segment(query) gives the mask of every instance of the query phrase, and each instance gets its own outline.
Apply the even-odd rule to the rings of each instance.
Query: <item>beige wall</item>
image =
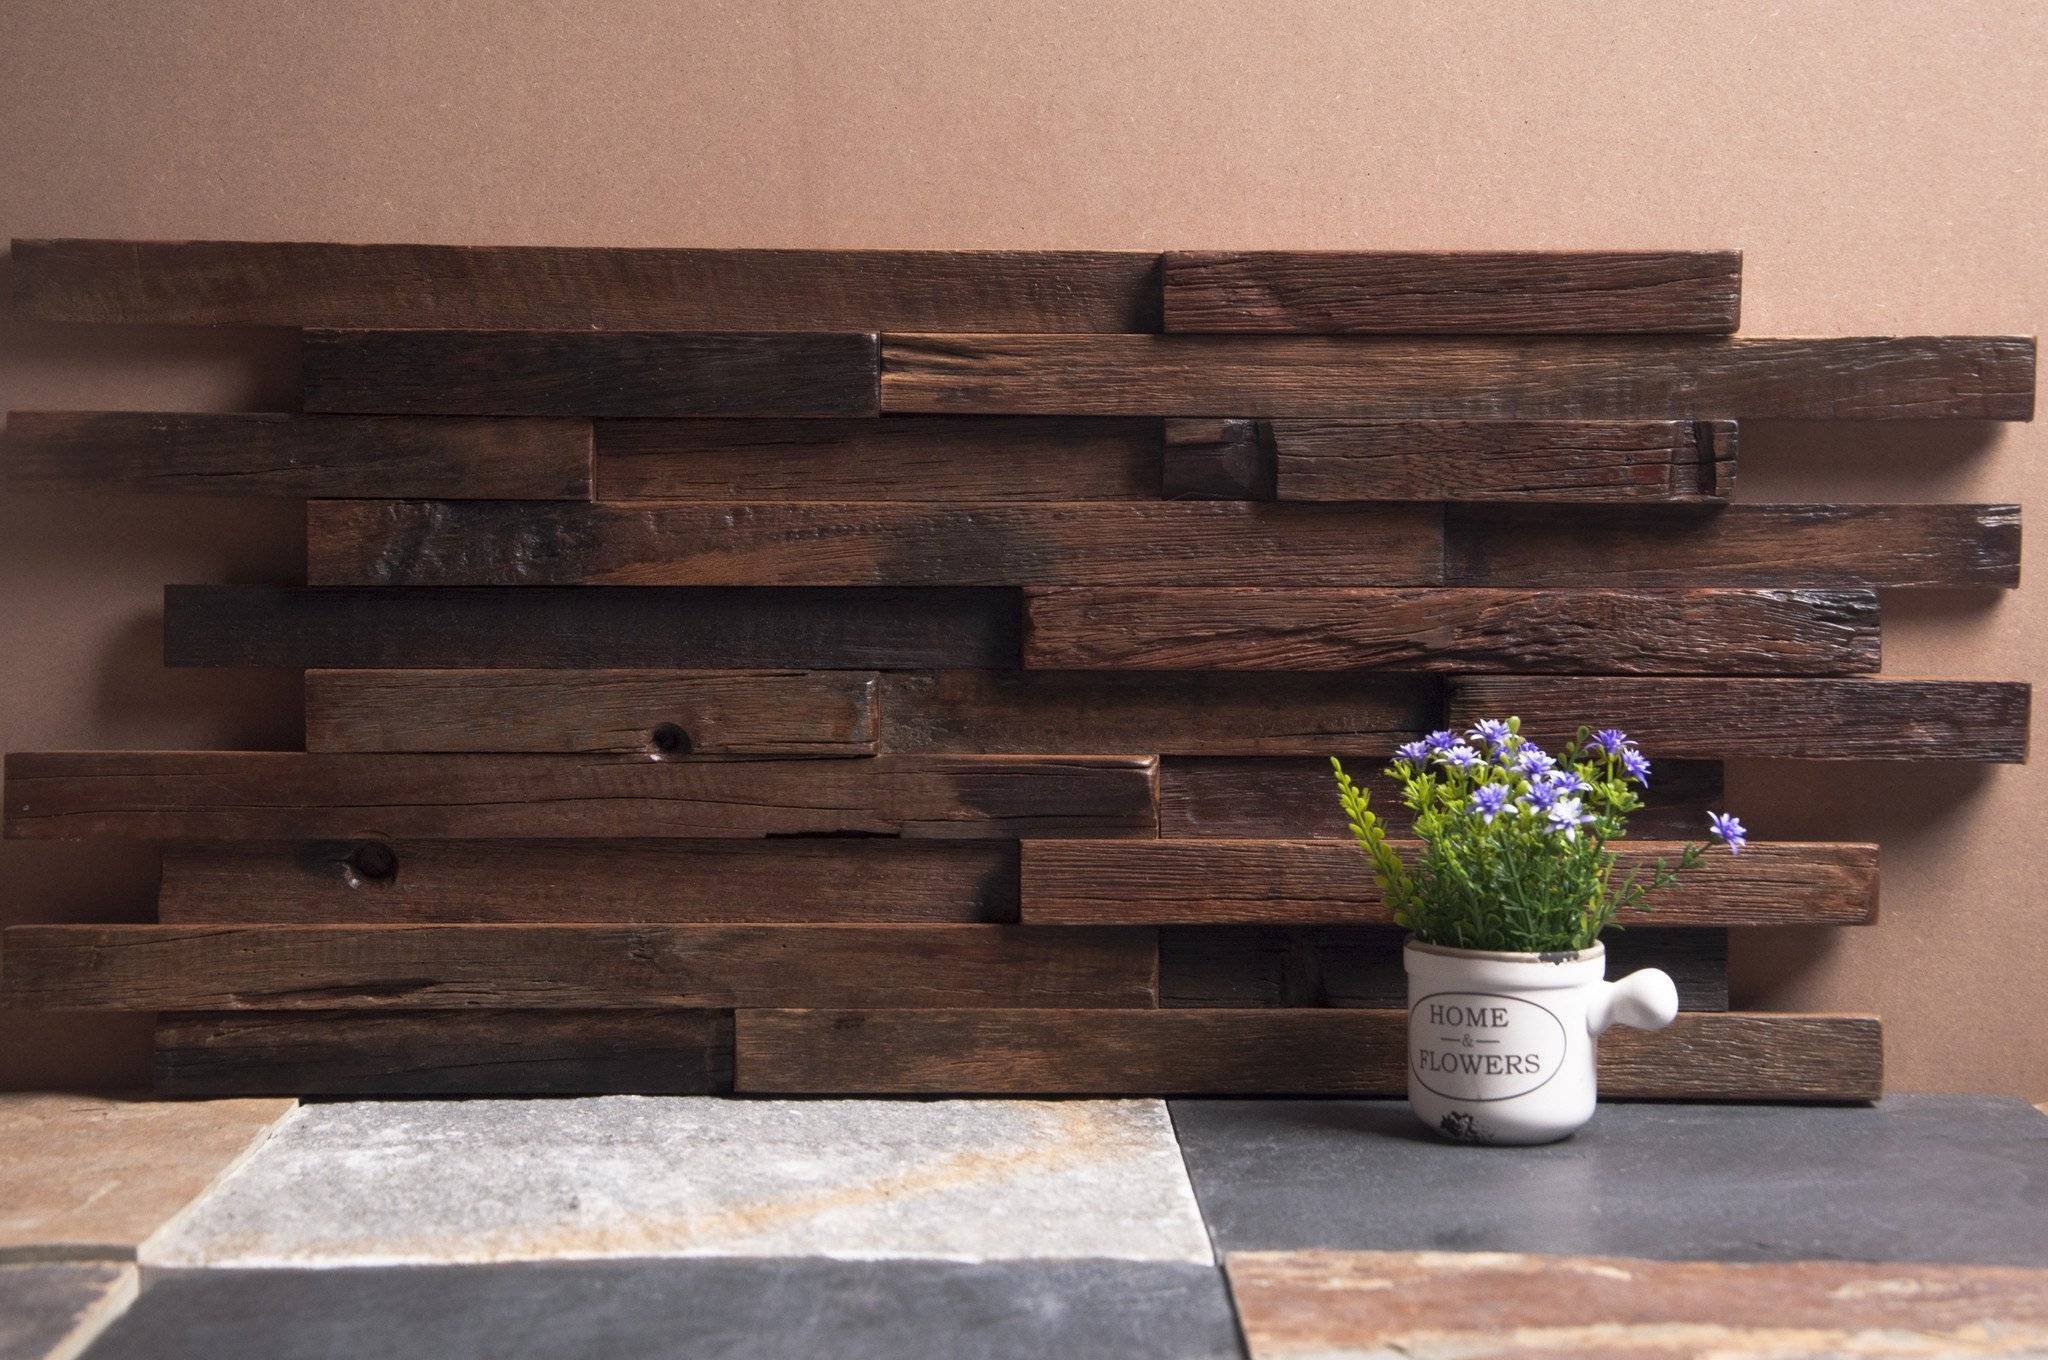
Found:
[[[1203,0],[977,3],[341,0],[312,4],[177,0],[8,0],[0,9],[0,234],[491,242],[942,247],[1740,247],[1746,251],[1745,329],[1753,333],[2035,332],[2048,312],[2044,234],[2048,5],[1950,3],[1483,5]],[[1745,936],[1737,948],[1742,998],[1753,1005],[1882,1011],[1895,1089],[1987,1089],[2048,1098],[2048,915],[2041,896],[2048,781],[2038,767],[1948,770],[1754,765],[1733,772],[1731,802],[1762,835],[1876,837],[1886,844],[1884,920],[1853,934]],[[159,671],[154,617],[161,581],[287,579],[299,544],[297,507],[164,500],[16,498],[0,504],[0,748],[292,744],[297,711],[287,678]],[[258,408],[289,399],[290,349],[264,336],[76,332],[0,322],[0,397],[9,407]],[[1745,430],[1745,498],[2024,500],[2040,516],[2043,429],[1778,427]],[[2013,597],[1888,600],[1887,671],[2033,678],[2048,640],[2048,597],[2036,586]],[[0,849],[0,897],[7,921],[145,917],[151,857],[132,850],[9,843]],[[134,1021],[0,1016],[0,1082],[139,1080],[147,1032]]]

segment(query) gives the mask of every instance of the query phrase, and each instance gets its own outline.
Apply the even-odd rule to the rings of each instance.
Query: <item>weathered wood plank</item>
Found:
[[[166,1014],[155,1027],[154,1090],[164,1096],[292,1095],[313,1096],[528,1096],[621,1094],[704,1095],[732,1090],[733,1013],[719,1010],[557,1011],[211,1012]]]
[[[878,413],[879,343],[875,334],[723,334],[570,330],[555,332],[394,330],[306,332],[302,348],[305,410],[319,412],[507,416],[562,415],[621,417],[720,416],[805,417],[869,416]]]
[[[1733,421],[1364,421],[1296,419],[1266,422],[1275,451],[1277,495],[1282,501],[1591,502],[1709,502],[1725,500],[1733,488],[1738,429]]]
[[[858,503],[639,503],[522,505],[506,502],[314,502],[308,505],[308,580],[313,585],[410,586],[523,585],[758,586],[1016,586],[1433,584],[1442,580],[1442,516],[1431,506],[1324,507],[1152,502],[931,506]]]
[[[1441,706],[1436,681],[1408,675],[1172,673],[957,670],[884,674],[879,680],[882,751],[954,751],[1022,754],[1120,750],[1219,755],[1312,754],[1348,749],[1390,749],[1435,724]]]
[[[267,752],[9,753],[5,762],[6,835],[43,839],[225,840],[550,838],[611,839],[646,837],[723,838],[840,834],[1002,838],[1029,835],[1155,835],[1156,760],[1148,756],[1053,757],[896,755],[861,760],[640,758],[574,755],[410,755]]]
[[[313,670],[305,676],[306,745],[311,752],[628,752],[655,755],[873,755],[876,751],[876,673],[855,671],[435,670]]]
[[[1447,513],[1446,573],[1450,583],[1497,586],[1897,588],[1910,587],[2010,587],[2018,585],[2021,529],[2018,505],[1797,505],[1741,504],[1701,514],[1675,509],[1456,507]]]
[[[1161,473],[1161,432],[1155,420],[908,416],[842,420],[644,420],[599,422],[596,429],[595,498],[608,501],[978,502],[1158,499]]]
[[[297,668],[454,668],[473,667],[833,669],[1015,666],[1020,646],[1017,594],[1009,590],[606,589],[492,588],[423,590],[174,585],[165,588],[164,656],[170,666],[273,666]]]
[[[1021,911],[1027,924],[1301,925],[1391,923],[1378,887],[1358,847],[1338,840],[1025,841],[1021,851]],[[1851,925],[1875,920],[1878,889],[1878,846],[1871,844],[1754,842],[1738,856],[1715,852],[1651,898],[1650,912],[1632,912],[1623,924],[1637,929],[1682,926]],[[1675,863],[1684,842],[1632,840],[1615,843],[1618,876],[1650,876],[1657,862]],[[1420,852],[1417,842],[1401,842],[1396,851],[1411,860]]]
[[[1404,1095],[1406,1010],[1299,1009],[1102,1011],[990,1010],[860,1011],[811,1009],[742,1012],[737,1016],[736,1089],[756,1094]],[[1610,1030],[1599,1047],[1601,1095],[1614,1098],[1868,1102],[1881,1094],[1881,1028],[1875,1016],[1690,1013],[1664,1031]]]
[[[1018,920],[1017,846],[1011,841],[947,841],[825,837],[816,839],[706,840],[333,841],[167,846],[163,853],[157,917],[165,924],[497,924],[501,923],[1002,924]]]
[[[62,321],[346,328],[745,330],[933,330],[1035,332],[1156,330],[1160,314],[1158,255],[1114,252],[777,250],[527,247],[205,241],[15,240],[12,260],[18,304],[30,315]]]
[[[1622,728],[1651,755],[1708,758],[1746,757],[1830,760],[1951,760],[2024,762],[2028,751],[2031,686],[2024,682],[1890,679],[1655,678],[1474,677],[1450,681],[1450,722],[1462,728],[1483,717],[1520,715],[1527,736],[1554,747],[1571,740],[1582,723]]]
[[[1274,449],[1268,422],[1239,419],[1169,418],[1163,422],[1161,492],[1168,499],[1213,500],[1271,500],[1276,497]]]
[[[274,414],[18,411],[9,413],[0,451],[8,486],[17,491],[181,493],[214,496],[587,500],[591,494],[592,435],[589,421],[564,418],[501,420],[454,417],[369,417]]]
[[[1435,672],[1842,674],[1878,669],[1877,598],[1871,591],[1732,590],[1292,589],[1031,589],[1025,591],[1024,665],[1043,669],[1228,670],[1393,670]]]
[[[1735,251],[1554,252],[1168,251],[1163,260],[1164,329],[1177,332],[1246,333],[1728,333],[1738,328],[1742,255]]]
[[[881,385],[883,410],[911,413],[1207,416],[1222,412],[1238,417],[1351,416],[1384,419],[1639,419],[1643,418],[2030,419],[2033,407],[2035,342],[2025,337],[1902,337],[1806,339],[1558,338],[1446,340],[1308,336],[1002,336],[890,334],[884,344]]]
[[[641,1009],[831,1004],[852,1007],[1150,1007],[1156,1003],[1156,946],[1152,931],[957,925],[633,925],[201,926],[16,926],[1,932],[0,996],[12,1007],[65,1010]]]

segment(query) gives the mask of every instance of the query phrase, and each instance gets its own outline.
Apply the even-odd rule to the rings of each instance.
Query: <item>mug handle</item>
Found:
[[[1661,1029],[1675,1021],[1679,1006],[1676,985],[1668,974],[1655,967],[1635,971],[1620,980],[1596,982],[1586,1010],[1588,1032],[1596,1037],[1615,1022],[1644,1029]]]

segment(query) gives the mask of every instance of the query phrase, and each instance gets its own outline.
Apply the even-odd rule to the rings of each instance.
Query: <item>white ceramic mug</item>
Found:
[[[1660,969],[1643,969],[1615,982],[1605,981],[1605,946],[1558,954],[1470,951],[1409,942],[1403,952],[1408,984],[1409,1100],[1416,1114],[1434,1130],[1460,1141],[1508,1144],[1544,1143],[1567,1137],[1591,1119],[1597,1100],[1595,1040],[1612,1022],[1657,1029],[1673,1022],[1679,1005],[1674,982]]]

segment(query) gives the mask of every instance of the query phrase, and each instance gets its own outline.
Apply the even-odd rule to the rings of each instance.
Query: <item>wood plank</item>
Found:
[[[1024,665],[1046,669],[1227,670],[1329,670],[1380,669],[1429,672],[1840,674],[1878,669],[1877,597],[1869,591],[1732,590],[1288,589],[1031,589],[1025,591]]]
[[[1900,588],[1911,587],[2012,587],[2018,585],[2021,530],[2018,505],[1805,505],[1741,504],[1702,514],[1676,509],[1458,507],[1447,512],[1447,576],[1451,583],[1497,586]]]
[[[1022,753],[1120,750],[1221,755],[1322,754],[1337,748],[1387,750],[1435,725],[1441,707],[1436,682],[1408,675],[1171,673],[954,670],[887,674],[880,678],[881,750]]]
[[[0,996],[12,1007],[64,1010],[376,1010],[730,1008],[824,1003],[854,1008],[945,1006],[1151,1007],[1156,1003],[1156,946],[1152,931],[949,925],[631,925],[207,926],[16,926],[1,932]]]
[[[1275,462],[1269,422],[1238,419],[1169,418],[1163,422],[1161,493],[1169,499],[1216,500],[1271,500],[1275,498]]]
[[[933,506],[856,503],[572,503],[314,501],[308,505],[308,578],[311,585],[410,586],[557,585],[722,586],[998,586],[1433,584],[1442,580],[1442,516],[1432,506],[1329,507],[1147,502]]]
[[[803,1010],[743,1011],[737,1016],[736,1087],[751,1094],[1198,1095],[1398,1096],[1405,1093],[1405,1011],[1321,1009],[1062,1011],[1044,1009],[883,1011]],[[1875,1016],[1689,1013],[1664,1031],[1610,1030],[1599,1046],[1601,1095],[1608,1098],[1861,1102],[1879,1097],[1882,1073],[1880,1025]]]
[[[1220,412],[1239,417],[1350,416],[1384,419],[1744,419],[2030,419],[2033,407],[2034,341],[2023,337],[1898,337],[1809,339],[1559,338],[1445,340],[1307,336],[999,336],[890,334],[885,340],[881,384],[883,410],[908,413],[1208,416]]]
[[[629,752],[660,756],[737,754],[844,756],[876,753],[876,673],[859,671],[431,670],[313,670],[305,676],[306,744],[310,751],[409,752]]]
[[[1381,893],[1358,847],[1339,840],[1025,841],[1021,854],[1021,919],[1033,924],[1319,925],[1391,924]],[[1738,856],[1715,852],[1652,898],[1649,913],[1632,912],[1624,924],[1638,930],[1683,926],[1853,925],[1876,920],[1879,848],[1873,844],[1754,842]],[[1650,875],[1657,861],[1676,862],[1684,842],[1633,839],[1614,843],[1618,876]],[[1419,855],[1419,842],[1399,842],[1396,851],[1411,861]]]
[[[9,413],[0,452],[10,490],[35,492],[130,492],[269,497],[430,497],[519,500],[588,499],[591,493],[592,434],[589,421],[564,418],[505,420],[434,417],[307,416],[270,413],[190,413],[19,411]]]
[[[1312,1251],[1228,1254],[1225,1265],[1251,1360],[1312,1360],[1316,1357],[1450,1355],[1497,1360],[1552,1360],[1564,1354],[1589,1360],[1639,1360],[1651,1355],[1767,1359],[1790,1356],[2024,1356],[2048,1353],[2048,1269],[1822,1261],[1740,1263],[1533,1255]]]
[[[1266,422],[1275,451],[1277,495],[1283,501],[1598,502],[1724,502],[1732,489],[1737,460],[1737,423],[1730,421],[1377,421],[1296,419]]]
[[[1164,327],[1167,331],[1229,333],[1728,333],[1738,328],[1742,257],[1738,251],[1539,252],[1169,251],[1163,259]]]
[[[722,840],[333,841],[167,846],[163,852],[157,916],[165,924],[493,924],[498,923],[1003,924],[1018,920],[1017,846],[1011,841],[946,841],[827,837],[818,839]]]
[[[1001,838],[1029,835],[1155,835],[1156,758],[1145,756],[1052,757],[896,755],[857,760],[640,758],[575,755],[431,755],[147,751],[8,754],[5,765],[6,835],[34,839],[249,840],[542,837],[604,840],[645,837],[722,838],[842,834]]]
[[[301,346],[305,410],[319,412],[461,415],[703,416],[822,417],[875,415],[878,408],[879,344],[873,333],[775,335],[571,330],[556,332],[397,330],[393,331],[308,331]]]
[[[477,1011],[170,1013],[157,1020],[153,1088],[161,1096],[295,1095],[306,1096],[545,1096],[618,1094],[685,1095],[727,1094],[733,1086],[731,1011]]]
[[[1017,595],[1012,590],[874,590],[477,588],[432,590],[295,588],[271,586],[175,585],[165,587],[164,657],[170,666],[252,666],[440,669],[470,667],[833,669],[1015,666],[1020,649]]]
[[[2024,762],[2028,751],[2031,686],[2024,682],[1891,679],[1640,678],[1465,677],[1450,682],[1450,723],[1463,728],[1482,717],[1517,714],[1530,738],[1554,747],[1569,741],[1584,722],[1622,728],[1651,755],[1707,758],[1746,757],[1827,760],[1952,760]]]
[[[1073,251],[915,251],[627,248],[58,239],[13,241],[13,267],[18,304],[30,315],[61,321],[350,328],[760,330],[1147,331],[1159,328],[1159,257],[1152,253]]]
[[[611,501],[976,502],[1156,499],[1160,492],[1161,438],[1159,422],[1154,420],[908,416],[841,420],[643,420],[598,422],[596,434],[596,499]]]

